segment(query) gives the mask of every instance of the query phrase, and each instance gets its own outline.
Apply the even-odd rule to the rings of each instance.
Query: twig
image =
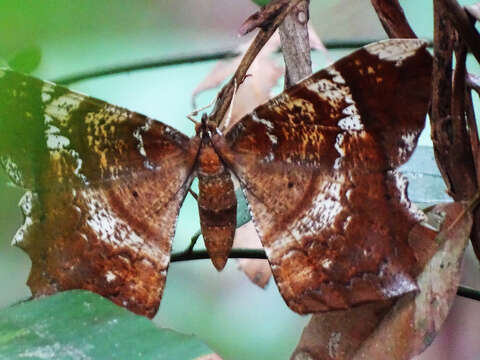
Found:
[[[238,31],[241,36],[245,35],[257,28],[268,29],[269,25],[270,26],[283,10],[287,4],[289,0],[275,0],[277,1],[272,1],[269,5],[265,7],[248,17],[241,26]]]
[[[224,50],[207,54],[191,55],[180,55],[172,57],[148,60],[129,64],[117,65],[105,68],[101,68],[61,77],[52,80],[53,82],[64,85],[69,85],[73,83],[90,79],[106,76],[130,72],[176,65],[224,59],[237,56],[241,53],[236,50]],[[324,44],[327,49],[353,49],[361,47],[373,42],[379,41],[381,39],[373,39],[369,40],[354,40],[350,41],[336,40],[325,41]],[[432,46],[432,41],[428,41],[428,46]]]
[[[281,41],[283,55],[286,67],[285,74],[285,88],[290,87],[306,77],[312,74],[312,67],[308,27],[309,13],[309,0],[302,0],[287,16],[279,28],[279,33]]]
[[[198,201],[198,194],[196,193],[191,189],[189,189],[189,192],[192,197],[197,201]]]
[[[286,16],[301,0],[292,0],[284,3],[285,5],[282,10],[267,29],[260,28],[259,32],[243,57],[232,79],[224,86],[220,92],[216,103],[214,109],[210,115],[209,119],[218,125],[223,120],[232,99],[235,81],[238,85],[242,83],[250,66],[261,49],[282,22]],[[273,6],[275,2],[280,2],[283,0],[273,0],[265,7]]]
[[[238,51],[226,50],[228,51],[213,52],[213,53],[194,55],[182,55],[169,58],[148,60],[130,64],[112,66],[102,69],[94,70],[53,79],[52,81],[59,84],[67,85],[76,82],[93,78],[133,71],[183,64],[216,60],[222,58],[230,58],[238,55]]]
[[[418,38],[410,26],[400,5],[398,0],[370,0],[381,22],[383,27],[390,38]]]
[[[263,249],[233,249],[230,253],[229,258],[239,258],[262,259],[267,259],[267,258]],[[171,262],[177,262],[195,260],[201,260],[210,258],[206,250],[197,250],[185,255],[185,252],[176,253],[172,254],[171,258]],[[474,300],[480,301],[480,291],[467,287],[463,286],[459,286],[457,290],[457,295]]]
[[[456,0],[440,0],[445,9],[444,14],[449,17],[453,24],[460,34],[461,38],[465,41],[478,62],[480,62],[480,36],[471,21],[466,11],[460,6]]]
[[[177,253],[173,253],[171,257],[171,262],[187,261],[192,260],[206,259],[210,259],[208,252],[205,250],[196,250],[188,253],[184,251]],[[266,259],[265,253],[263,249],[240,249],[232,249],[229,255],[229,258],[245,258],[262,259]]]
[[[459,286],[457,290],[457,295],[460,296],[474,300],[479,301],[480,301],[480,291],[477,290],[472,288],[463,286]]]

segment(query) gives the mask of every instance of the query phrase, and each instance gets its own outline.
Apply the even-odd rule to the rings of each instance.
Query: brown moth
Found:
[[[195,137],[189,138],[167,125],[119,107],[75,93],[59,86],[6,70],[0,71],[0,124],[5,131],[0,136],[0,160],[15,184],[29,189],[20,203],[26,220],[13,239],[15,244],[25,249],[33,263],[28,283],[35,296],[76,288],[92,290],[137,313],[151,317],[157,312],[165,282],[178,212],[194,177],[198,175],[200,186],[198,202],[203,234],[215,266],[220,269],[225,265],[234,235],[236,202],[231,177],[237,178],[247,198],[252,216],[268,257],[278,288],[289,307],[299,313],[344,309],[362,303],[396,297],[418,289],[411,273],[415,260],[407,241],[408,232],[421,216],[411,205],[406,195],[406,181],[395,169],[410,158],[424,124],[430,96],[431,58],[422,40],[386,40],[366,46],[297,84],[254,110],[224,134],[204,117]]]

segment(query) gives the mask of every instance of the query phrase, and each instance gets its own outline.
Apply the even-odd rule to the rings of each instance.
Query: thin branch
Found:
[[[260,10],[256,12],[247,18],[241,26],[238,31],[239,35],[244,36],[252,31],[257,28],[268,29],[275,20],[284,9],[287,4],[288,0],[275,0]]]
[[[232,58],[240,54],[239,50],[226,50],[206,54],[192,55],[180,55],[166,58],[154,59],[144,61],[140,61],[130,64],[116,65],[109,67],[96,69],[92,70],[64,76],[51,80],[55,83],[65,85],[69,85],[73,83],[96,78],[106,76],[124,73],[164,67],[177,65]],[[381,39],[373,39],[369,40],[335,40],[325,41],[324,44],[327,49],[337,50],[344,49],[355,49],[380,40]],[[429,46],[432,46],[432,41],[429,41]]]
[[[370,0],[381,22],[384,29],[390,38],[418,38],[410,26],[398,0]]]
[[[473,289],[469,287],[461,286],[459,286],[457,290],[457,295],[463,297],[478,301],[480,301],[480,291]]]
[[[229,258],[239,258],[262,259],[267,259],[266,255],[263,249],[233,249],[230,253]],[[189,254],[185,254],[184,252],[176,253],[172,254],[171,258],[171,262],[177,262],[195,260],[205,260],[210,258],[206,250],[197,250],[192,252]],[[480,291],[469,287],[459,286],[457,290],[457,295],[467,298],[475,300],[480,301]]]
[[[299,81],[312,74],[312,70],[311,51],[310,47],[308,26],[309,14],[309,0],[302,0],[287,16],[279,28],[279,33],[282,46],[282,51],[285,63],[285,88],[287,88],[299,82]]]
[[[56,83],[66,85],[71,84],[76,82],[93,78],[117,74],[121,73],[148,69],[176,65],[216,60],[222,58],[231,58],[238,55],[238,51],[229,50],[224,51],[195,55],[184,55],[168,58],[148,60],[135,63],[114,66],[66,76],[51,80]]]
[[[285,5],[272,22],[266,29],[260,28],[259,32],[243,57],[233,77],[222,89],[219,93],[214,109],[210,115],[209,119],[218,125],[223,119],[228,109],[233,96],[235,84],[241,84],[245,77],[250,66],[260,51],[282,22],[286,16],[301,0],[292,0],[287,2],[283,1]],[[282,2],[282,0],[273,0],[267,5],[266,10],[269,6],[273,6],[277,2]]]
[[[191,260],[210,259],[209,253],[205,250],[195,250],[190,252],[184,251],[172,254],[171,258],[171,262],[187,261]],[[229,255],[229,258],[240,258],[263,259],[267,259],[266,255],[263,249],[232,249]]]
[[[449,17],[455,27],[458,31],[462,39],[466,42],[475,58],[480,62],[480,36],[478,32],[470,20],[469,16],[465,10],[460,6],[456,0],[441,0],[442,5],[444,6],[445,10],[444,14]]]

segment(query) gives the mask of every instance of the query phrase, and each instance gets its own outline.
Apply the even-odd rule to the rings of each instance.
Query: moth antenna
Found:
[[[191,113],[187,115],[185,116],[196,125],[200,123],[193,117],[198,114],[196,111]]]
[[[211,101],[210,103],[205,106],[194,110],[189,114],[186,117],[190,120],[195,124],[199,124],[199,123],[194,117],[198,115],[198,113],[199,113],[207,109],[213,105],[216,101],[218,96],[218,93]]]

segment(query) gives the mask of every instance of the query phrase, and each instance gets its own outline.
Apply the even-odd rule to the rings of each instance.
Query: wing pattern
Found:
[[[13,182],[28,189],[21,202],[25,220],[13,242],[27,251],[33,263],[28,283],[35,296],[76,288],[92,290],[137,313],[152,316],[156,313],[162,293],[169,263],[172,238],[179,209],[190,184],[198,145],[171,127],[138,114],[71,91],[59,86],[6,70],[0,70],[0,123],[2,127],[0,138],[0,160]]]
[[[416,260],[408,244],[408,232],[421,216],[410,204],[406,195],[406,182],[395,169],[410,157],[424,124],[430,93],[431,58],[421,40],[389,40],[365,47],[310,77],[258,108],[238,122],[225,136],[215,136],[213,141],[222,158],[239,178],[247,197],[252,215],[272,268],[279,290],[289,306],[296,312],[305,313],[347,308],[360,303],[391,298],[416,290],[416,284],[409,273]]]

